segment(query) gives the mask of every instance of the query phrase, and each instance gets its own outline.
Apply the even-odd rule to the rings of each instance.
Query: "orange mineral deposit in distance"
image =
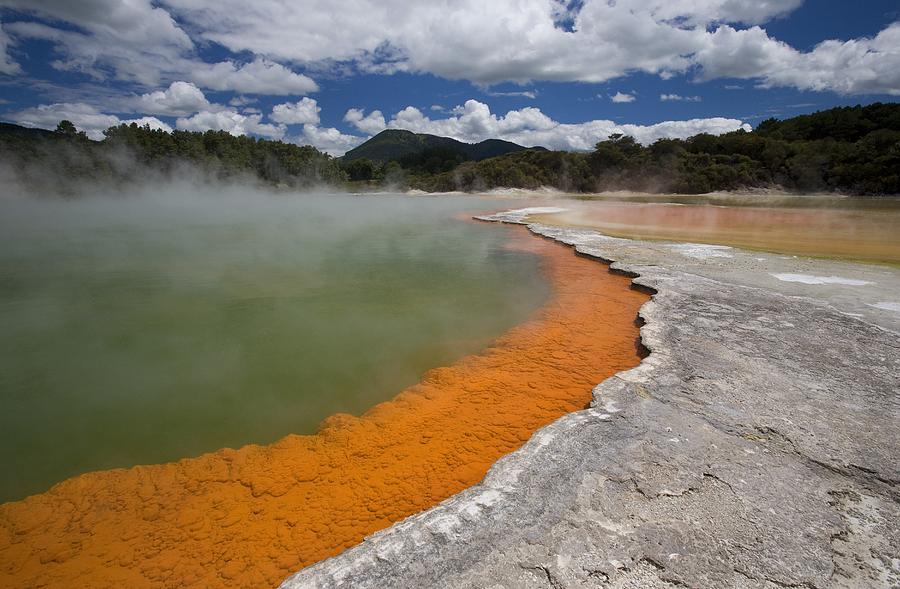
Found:
[[[896,199],[850,201],[842,207],[712,206],[708,205],[601,201],[593,202],[567,202],[561,205],[569,210],[560,214],[537,216],[532,219],[550,224],[593,228],[609,235],[628,238],[700,242],[790,254],[843,259],[900,266],[900,207]],[[854,209],[849,205],[854,202],[860,203]]]
[[[273,587],[297,569],[334,555],[396,521],[430,507],[482,479],[488,468],[499,458],[521,446],[539,428],[590,403],[592,387],[613,374],[638,364],[636,313],[648,296],[630,288],[628,278],[611,274],[602,263],[574,255],[573,249],[529,235],[521,228],[512,245],[537,252],[553,291],[549,300],[529,321],[509,331],[483,352],[426,373],[421,382],[359,417],[338,414],[326,420],[316,435],[286,437],[273,445],[227,449],[174,463],[90,473],[64,481],[43,494],[0,506],[0,587]]]

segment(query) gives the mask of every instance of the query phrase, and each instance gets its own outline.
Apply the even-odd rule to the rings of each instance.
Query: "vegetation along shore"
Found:
[[[615,190],[696,194],[714,191],[771,188],[793,192],[839,192],[854,195],[900,194],[900,104],[875,103],[867,106],[841,107],[783,120],[765,119],[751,132],[740,130],[721,135],[699,134],[687,139],[661,139],[644,146],[628,135],[613,134],[589,152],[556,151],[493,140],[471,145],[443,137],[386,129],[339,159],[311,147],[214,131],[201,132],[156,130],[132,124],[108,128],[102,141],[92,141],[69,121],[62,121],[55,132],[0,123],[0,171],[7,185],[73,195],[81,184],[103,180],[114,185],[182,174],[222,180],[240,179],[297,189],[327,186],[340,190],[415,189],[429,192],[480,191],[501,187],[532,189],[550,187],[575,194]],[[65,175],[63,183],[57,174],[47,175],[48,167]]]

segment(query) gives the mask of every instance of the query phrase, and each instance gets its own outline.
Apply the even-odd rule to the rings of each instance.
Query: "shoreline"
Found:
[[[506,333],[481,352],[428,372],[419,383],[358,417],[337,414],[323,422],[318,435],[286,437],[271,445],[228,449],[173,463],[90,473],[59,483],[48,492],[0,506],[0,584],[15,586],[70,586],[75,578],[84,586],[175,587],[274,586],[293,570],[335,554],[408,515],[417,513],[478,482],[497,459],[523,445],[538,428],[588,404],[594,382],[640,361],[633,343],[638,334],[632,320],[647,297],[627,289],[627,280],[605,272],[556,243],[535,241],[522,230],[514,245],[538,254],[552,290],[549,299],[529,320]],[[568,353],[571,341],[579,342],[577,352]]]
[[[702,204],[728,206],[764,207],[771,206],[822,207],[823,200],[830,205],[839,207],[843,205],[851,207],[883,205],[889,205],[893,208],[900,208],[900,194],[888,195],[858,195],[834,192],[808,193],[794,192],[778,189],[767,189],[723,191],[716,191],[705,193],[688,193],[646,192],[623,190],[596,192],[566,192],[550,187],[544,187],[536,189],[506,188],[501,187],[486,191],[474,192],[434,193],[415,190],[406,191],[410,195],[465,194],[493,197],[547,199],[551,200],[560,199],[569,200],[685,204]]]
[[[592,408],[565,416],[535,434],[525,446],[494,464],[481,484],[375,535],[341,555],[300,571],[281,586],[286,589],[313,587],[495,586],[704,587],[890,587],[900,582],[900,485],[900,437],[895,434],[900,411],[900,303],[900,274],[889,269],[691,244],[630,241],[587,230],[530,224],[531,232],[573,246],[578,253],[613,262],[611,268],[635,276],[633,283],[656,293],[641,309],[641,342],[652,351],[639,365],[597,384]],[[484,219],[521,224],[525,218],[510,211]]]

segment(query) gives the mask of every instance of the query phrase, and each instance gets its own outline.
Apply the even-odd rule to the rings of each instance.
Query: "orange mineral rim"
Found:
[[[600,381],[639,362],[635,315],[648,296],[629,287],[629,278],[612,274],[602,263],[575,255],[571,248],[529,235],[524,228],[515,228],[511,246],[537,253],[552,289],[550,298],[529,320],[506,333],[484,351],[428,372],[420,382],[360,416],[337,415],[327,418],[316,435],[290,435],[273,444],[224,450],[173,463],[89,473],[62,482],[47,492],[0,506],[0,587],[273,587],[298,569],[338,553],[376,531],[423,510],[480,481],[494,461],[521,446],[537,429],[590,403],[592,388]]]

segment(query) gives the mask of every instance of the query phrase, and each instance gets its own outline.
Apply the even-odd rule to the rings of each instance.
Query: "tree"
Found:
[[[374,178],[376,169],[374,164],[369,158],[359,158],[345,165],[344,168],[348,175],[351,181],[368,181]]]
[[[70,121],[64,119],[59,122],[56,128],[55,132],[65,136],[71,137],[75,137],[78,133],[77,129],[74,124]]]

